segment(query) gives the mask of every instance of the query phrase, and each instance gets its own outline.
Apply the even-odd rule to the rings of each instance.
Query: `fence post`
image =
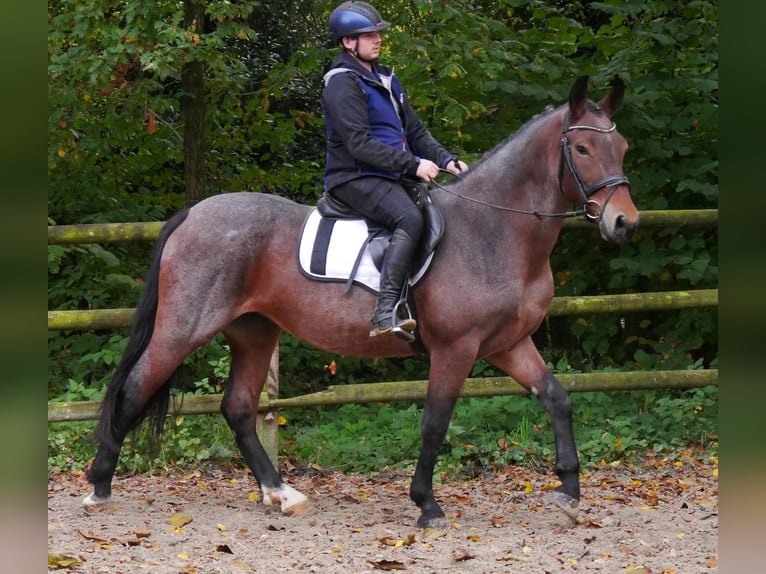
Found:
[[[257,413],[256,422],[256,431],[267,454],[274,466],[278,468],[278,412],[275,407],[266,411]],[[277,346],[272,354],[268,374],[266,380],[266,390],[261,393],[261,402],[265,403],[267,399],[277,399],[279,388],[279,348]]]

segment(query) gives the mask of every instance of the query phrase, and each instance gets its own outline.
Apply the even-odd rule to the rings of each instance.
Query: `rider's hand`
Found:
[[[446,170],[456,175],[459,175],[464,172],[468,170],[468,165],[461,160],[456,161],[452,160],[446,165]]]
[[[416,173],[417,177],[428,183],[435,179],[438,175],[440,171],[438,165],[431,161],[430,160],[421,158],[418,164],[417,172]]]

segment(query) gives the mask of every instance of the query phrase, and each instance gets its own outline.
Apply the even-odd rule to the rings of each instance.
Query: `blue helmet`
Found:
[[[331,14],[329,20],[329,29],[332,40],[335,44],[339,44],[343,37],[356,35],[368,32],[379,32],[389,27],[390,23],[383,20],[375,8],[366,2],[356,1],[346,1],[339,5]]]

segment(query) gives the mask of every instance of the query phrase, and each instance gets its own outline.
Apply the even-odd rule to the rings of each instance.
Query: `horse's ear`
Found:
[[[569,98],[569,121],[573,123],[583,116],[586,110],[586,104],[588,96],[588,86],[589,76],[585,75],[578,78],[574,83],[570,91]]]
[[[625,91],[625,85],[622,79],[616,76],[615,76],[611,83],[611,89],[607,95],[603,98],[599,104],[610,119],[618,110],[622,103]]]

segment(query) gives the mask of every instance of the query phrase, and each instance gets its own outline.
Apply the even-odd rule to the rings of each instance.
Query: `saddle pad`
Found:
[[[353,282],[375,292],[379,290],[380,272],[375,265],[367,243],[368,231],[366,222],[362,219],[339,219],[323,218],[315,208],[308,214],[302,230],[298,248],[298,266],[305,276],[318,280],[344,282],[349,278],[361,249],[365,245]],[[424,275],[433,257],[432,253],[418,271],[409,280],[410,285],[415,285]]]

